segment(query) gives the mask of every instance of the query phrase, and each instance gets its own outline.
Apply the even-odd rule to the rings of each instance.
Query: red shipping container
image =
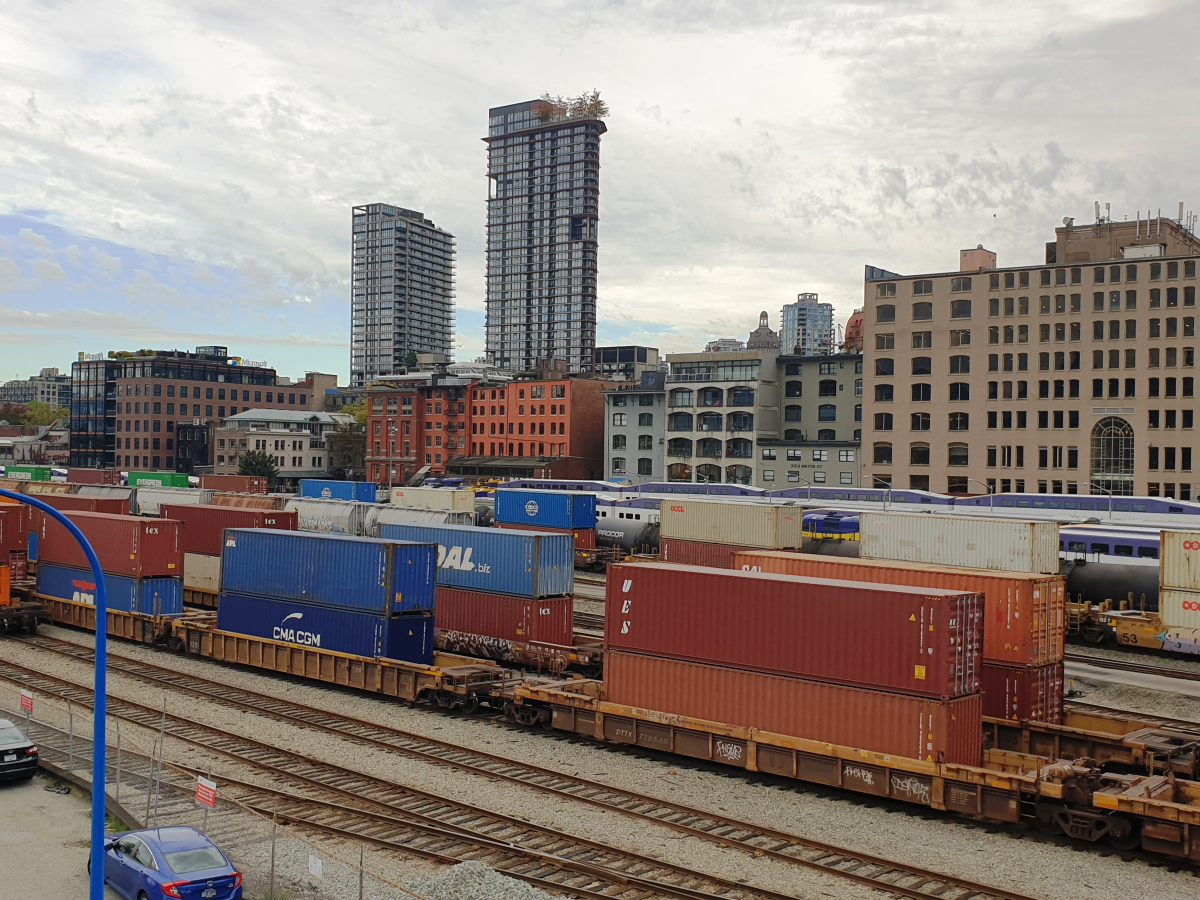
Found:
[[[847,558],[779,551],[742,549],[735,554],[734,567],[804,577],[843,578],[864,582],[978,592],[985,595],[983,654],[985,660],[1012,666],[1042,666],[1062,660],[1064,650],[1065,576],[1019,573],[920,564],[908,562]]]
[[[184,568],[179,534],[181,523],[175,520],[69,511],[64,514],[81,530],[95,551],[104,572],[136,578],[181,576]],[[66,528],[48,516],[42,514],[39,532],[38,561],[89,569],[89,564],[79,544]]]
[[[86,484],[119,485],[121,481],[119,471],[107,469],[77,468],[68,468],[67,473],[67,482],[74,484]]]
[[[1064,667],[1061,662],[1035,668],[1002,666],[984,662],[982,675],[983,715],[1002,719],[1039,721],[1057,725],[1062,724],[1063,710]]]
[[[610,564],[606,584],[606,648],[745,668],[785,675],[947,699],[979,691],[983,601],[980,594],[688,566],[663,563]]]
[[[263,510],[282,510],[286,498],[282,496],[268,496],[231,493],[214,494],[208,505],[225,507],[258,509]]]
[[[82,496],[74,494],[46,494],[37,495],[37,499],[60,511],[73,511],[96,512],[118,515],[128,515],[130,510],[130,501],[125,498],[95,497]]]
[[[496,527],[503,529],[551,533],[571,533],[574,537],[574,545],[575,549],[587,550],[596,549],[596,533],[594,528],[580,528],[576,529],[558,528],[507,523],[497,523]]]
[[[525,598],[463,590],[439,585],[436,590],[435,624],[439,630],[478,635],[516,642],[538,642],[570,646],[573,635],[573,598],[569,596],[534,600]]]
[[[982,758],[982,701],[979,694],[942,701],[684,661],[610,651],[605,657],[605,699],[611,703],[853,748],[921,760],[979,766]]]
[[[0,505],[0,561],[8,560],[10,552],[17,551],[25,551],[27,547],[28,534],[32,527],[30,523],[32,508],[20,503],[8,503]]]
[[[258,476],[230,475],[209,475],[200,475],[200,488],[205,489],[239,493],[264,494],[268,491],[269,478]]]
[[[162,518],[180,521],[180,540],[182,552],[218,556],[222,553],[224,530],[228,528],[262,528],[292,531],[298,530],[298,512],[290,512],[193,504],[162,504],[160,511]]]
[[[736,552],[745,548],[730,545],[668,538],[660,538],[660,557],[661,561],[688,565],[730,569],[734,567],[733,559]]]

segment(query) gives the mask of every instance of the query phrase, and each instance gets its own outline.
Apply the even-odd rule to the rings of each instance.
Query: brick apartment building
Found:
[[[311,378],[301,383],[281,384],[274,368],[245,364],[222,347],[198,347],[195,353],[179,351],[153,351],[77,361],[72,367],[71,434],[71,467],[172,470],[189,473],[212,464],[213,428],[225,418],[253,408],[311,410],[314,386]]]
[[[959,271],[904,276],[870,266],[866,270],[864,324],[865,379],[862,484],[960,493],[996,491],[1196,497],[1196,293],[1200,240],[1182,223],[1160,218],[1116,222],[1098,215],[1095,224],[1077,225],[1069,218],[1046,246],[1045,263],[999,268],[995,254],[979,247],[961,252]]]

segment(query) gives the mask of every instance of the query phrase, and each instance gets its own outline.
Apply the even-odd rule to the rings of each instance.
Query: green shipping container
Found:
[[[186,473],[166,472],[130,472],[128,482],[129,486],[138,487],[156,487],[189,488],[189,478]]]
[[[52,471],[50,467],[32,466],[10,466],[6,467],[5,477],[12,480],[47,482],[52,480],[51,475]]]

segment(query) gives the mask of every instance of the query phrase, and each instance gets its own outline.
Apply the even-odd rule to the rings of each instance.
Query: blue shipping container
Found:
[[[560,491],[545,491],[502,489],[495,492],[495,518],[498,523],[542,526],[548,528],[575,529],[595,528],[596,524],[596,507],[594,494]]]
[[[355,536],[259,529],[227,529],[222,554],[221,591],[294,600],[376,613],[432,611],[435,606],[436,580],[436,551],[431,539],[426,543],[408,543]]]
[[[174,616],[183,613],[182,588],[180,578],[152,578],[138,579],[105,573],[106,598],[107,608],[150,616]],[[90,570],[45,563],[38,566],[37,579],[37,592],[47,596],[94,605],[95,584]]]
[[[299,483],[299,496],[303,498],[328,499],[374,503],[377,501],[377,486],[372,482],[357,482],[315,479],[301,479]]]
[[[432,664],[434,648],[434,616],[428,612],[387,617],[356,611],[293,601],[221,592],[219,600],[216,625],[220,630],[368,658],[383,657],[427,665]]]
[[[38,544],[39,536],[37,532],[30,532],[27,536],[27,559],[35,562],[38,558]]]
[[[466,589],[531,598],[565,595],[573,592],[574,552],[573,535],[419,523],[394,523],[381,525],[381,536],[388,539],[410,541],[435,541],[438,545],[437,583]]]

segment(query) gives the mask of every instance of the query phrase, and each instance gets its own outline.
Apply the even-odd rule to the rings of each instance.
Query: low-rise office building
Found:
[[[624,478],[635,484],[665,480],[666,406],[665,373],[655,371],[644,373],[639,382],[618,384],[605,391],[605,477],[617,479]]]
[[[324,477],[333,469],[326,442],[328,432],[355,428],[354,416],[346,414],[276,409],[250,409],[227,417],[214,432],[214,474],[238,474],[241,460],[248,452],[268,452],[279,469],[279,480],[284,481]]]

